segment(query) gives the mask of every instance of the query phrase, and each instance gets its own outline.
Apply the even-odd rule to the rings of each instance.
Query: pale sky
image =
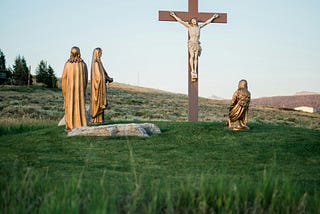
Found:
[[[117,82],[187,94],[187,56],[187,29],[178,23],[158,21],[158,10],[184,11],[188,10],[188,0],[77,0],[57,0],[53,1],[39,0],[0,0],[0,48],[6,56],[7,67],[12,67],[15,58],[19,55],[24,56],[33,73],[42,59],[46,61],[55,69],[56,76],[61,77],[64,64],[68,58],[72,46],[79,46],[82,56],[90,71],[93,48],[100,47],[103,51],[102,60],[107,71]],[[252,97],[291,95],[300,91],[320,92],[320,0],[228,0],[199,0],[199,12],[228,12],[228,24],[211,24],[202,29],[200,39],[203,51],[199,61],[199,95],[203,97],[214,95],[230,99],[240,79],[247,79]]]

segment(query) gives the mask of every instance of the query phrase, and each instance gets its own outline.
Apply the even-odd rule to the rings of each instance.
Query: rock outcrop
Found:
[[[133,123],[129,124],[121,124],[103,125],[99,126],[83,127],[74,129],[69,132],[68,131],[68,136],[131,136],[148,137],[153,134],[157,134],[161,133],[161,132],[160,128],[153,124],[149,123],[138,124],[136,123]]]

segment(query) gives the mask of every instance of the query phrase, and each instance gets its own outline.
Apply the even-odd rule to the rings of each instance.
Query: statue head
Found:
[[[247,82],[247,81],[243,79],[241,80],[240,80],[238,85],[238,89],[242,89],[243,88],[248,89]]]
[[[71,48],[71,50],[70,57],[68,61],[72,63],[77,62],[82,62],[80,51],[81,50],[77,47],[75,46]]]
[[[93,54],[93,62],[100,62],[101,61],[102,49],[98,47],[94,49]]]
[[[189,22],[189,24],[193,25],[194,26],[198,26],[198,22],[196,18],[191,18]]]

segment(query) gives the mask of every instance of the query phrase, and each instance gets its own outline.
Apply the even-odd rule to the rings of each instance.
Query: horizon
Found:
[[[2,0],[0,4],[0,21],[2,28],[0,48],[6,57],[6,67],[12,67],[15,58],[19,55],[24,57],[33,74],[40,61],[44,60],[52,66],[57,77],[61,77],[64,64],[68,58],[71,46],[78,46],[90,72],[93,48],[101,47],[103,51],[102,60],[109,75],[118,82],[177,93],[187,94],[187,30],[178,23],[158,21],[158,10],[187,11],[188,0],[179,1],[165,0],[158,2],[152,2],[145,0],[134,1],[124,0],[120,2],[95,0],[88,2],[70,0],[66,6],[64,1],[46,2],[35,0],[32,4],[15,0]],[[210,24],[201,31],[201,41],[203,52],[199,60],[199,96],[203,97],[218,96],[230,100],[240,79],[246,79],[253,98],[276,96],[289,96],[301,91],[319,92],[320,68],[320,30],[317,26],[320,16],[317,10],[320,6],[320,2],[313,0],[302,2],[297,0],[280,2],[274,0],[256,2],[248,0],[240,2],[234,1],[219,1],[199,0],[199,12],[228,12],[228,24]]]
[[[253,99],[268,98],[276,97],[280,97],[297,96],[301,96],[316,95],[320,95],[320,92],[306,91],[298,91],[292,94],[282,95],[280,95],[268,96],[256,97],[251,98]],[[132,87],[143,88],[152,90],[161,91],[168,93],[174,93],[179,94],[188,95],[188,93],[183,93],[171,91],[167,91],[162,89],[154,88],[150,87],[140,86],[124,83],[118,82],[113,82],[117,84],[123,84]],[[211,94],[213,95],[207,97],[203,97],[199,95],[199,97],[209,99],[220,100],[231,100],[232,98],[232,96],[228,98],[219,96],[214,94]],[[88,80],[88,83],[90,83],[90,80]],[[111,83],[110,83],[108,84],[113,84]],[[112,86],[113,85],[109,86],[112,87]]]
[[[188,93],[183,93],[179,92],[169,91],[157,88],[148,87],[144,86],[139,86],[137,85],[124,83],[115,81],[116,82],[111,83],[108,83],[109,86],[107,87],[112,87],[112,85],[113,83],[118,84],[125,85],[129,87],[138,88],[142,88],[148,90],[163,91],[161,92],[170,93],[179,94],[188,96]],[[252,99],[268,98],[277,97],[297,96],[316,95],[320,95],[320,92],[306,91],[298,91],[292,94],[282,95],[267,96],[257,97],[253,97]],[[212,94],[211,96],[205,97],[199,95],[199,98],[211,99],[216,100],[230,100],[232,99],[232,95],[231,97],[223,97]],[[61,80],[60,76],[59,78],[58,76],[58,88],[60,88]],[[88,83],[89,84],[91,84],[91,80],[89,78]],[[89,87],[88,85],[87,89]]]

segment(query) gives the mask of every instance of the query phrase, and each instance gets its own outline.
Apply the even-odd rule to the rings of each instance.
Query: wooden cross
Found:
[[[184,12],[174,11],[175,14],[183,20],[183,21],[188,22],[193,18],[197,19],[198,22],[204,22],[209,19],[215,14],[219,15],[220,16],[212,21],[214,23],[227,23],[227,14],[225,13],[199,13],[198,10],[198,0],[188,0],[188,12]],[[191,69],[189,61],[190,61],[190,55],[188,51],[188,98],[189,102],[188,113],[188,121],[198,121],[198,81],[192,81],[191,74]],[[177,21],[171,16],[169,11],[159,11],[159,21]],[[198,78],[199,76],[198,72],[197,70]]]

